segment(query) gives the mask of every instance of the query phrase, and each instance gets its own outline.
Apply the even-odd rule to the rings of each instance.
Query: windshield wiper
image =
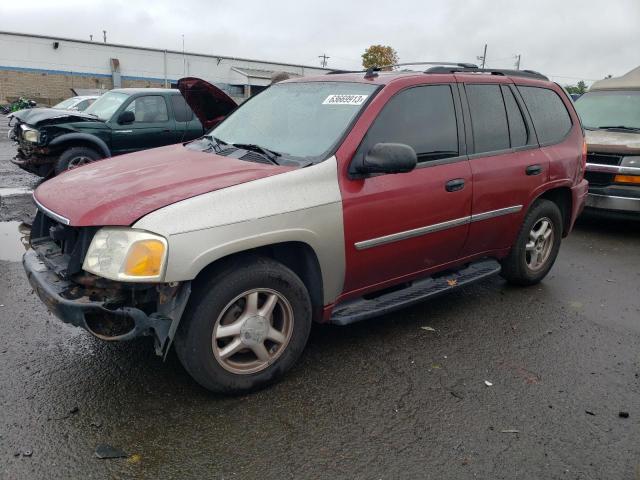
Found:
[[[235,143],[231,145],[238,148],[255,152],[260,154],[276,165],[279,165],[277,158],[281,156],[281,154],[261,146],[254,144]]]
[[[600,129],[604,129],[606,130],[613,129],[629,131],[640,131],[640,127],[631,127],[620,125],[618,126],[600,126],[596,128]]]
[[[209,141],[210,147],[211,148],[216,152],[220,151],[222,146],[227,144],[228,143],[212,135],[204,135],[203,138]]]

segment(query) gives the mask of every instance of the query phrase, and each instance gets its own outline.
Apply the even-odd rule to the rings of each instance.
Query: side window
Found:
[[[367,133],[364,144],[368,149],[377,143],[401,143],[409,145],[414,148],[418,157],[418,162],[424,162],[458,156],[458,136],[455,110],[451,88],[447,85],[432,85],[409,88],[397,94],[388,101]]]
[[[505,106],[501,92],[500,85],[496,84],[489,85],[483,84],[467,84],[465,87],[469,103],[475,149],[475,153],[491,152],[510,148],[510,141]]]
[[[524,118],[515,98],[511,88],[507,86],[503,86],[503,94],[507,113],[511,145],[512,148],[524,146],[528,144],[528,132]]]
[[[545,144],[556,143],[560,141],[568,134],[572,127],[572,122],[568,112],[562,100],[554,90],[538,87],[518,86],[531,117],[540,143]]]
[[[132,111],[135,116],[135,123],[156,123],[168,121],[168,112],[166,102],[163,96],[157,95],[149,95],[136,98],[128,105],[125,111]]]
[[[194,116],[193,112],[184,99],[183,95],[172,95],[171,100],[175,116],[176,122],[188,122],[192,120]]]

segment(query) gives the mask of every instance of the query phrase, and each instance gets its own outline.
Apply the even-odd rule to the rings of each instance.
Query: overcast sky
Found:
[[[108,42],[181,50],[183,33],[187,51],[319,65],[319,54],[329,55],[328,66],[338,68],[360,68],[360,56],[366,47],[372,44],[390,45],[396,49],[401,61],[436,60],[476,62],[483,49],[484,43],[488,43],[487,64],[491,67],[513,68],[516,53],[522,55],[521,68],[534,69],[551,76],[561,84],[574,83],[579,79],[596,80],[608,74],[620,75],[640,64],[640,0],[401,0],[382,2],[354,0],[240,0],[223,2],[212,0],[160,0],[146,1],[126,0],[32,0],[26,1],[0,0],[0,30],[87,39],[102,40],[102,29],[107,30]]]

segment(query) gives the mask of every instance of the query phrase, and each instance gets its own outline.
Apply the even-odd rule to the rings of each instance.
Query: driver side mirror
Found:
[[[131,111],[124,111],[118,116],[117,123],[121,125],[123,125],[130,124],[135,122],[135,114]]]
[[[377,143],[367,153],[358,169],[358,173],[363,174],[371,174],[380,173],[387,174],[404,173],[412,171],[417,166],[417,155],[413,148],[409,145],[396,143]]]

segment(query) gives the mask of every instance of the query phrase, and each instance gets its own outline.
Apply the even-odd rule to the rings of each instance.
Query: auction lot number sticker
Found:
[[[323,102],[323,105],[362,105],[367,98],[369,96],[367,95],[337,94],[333,95],[329,95]]]

